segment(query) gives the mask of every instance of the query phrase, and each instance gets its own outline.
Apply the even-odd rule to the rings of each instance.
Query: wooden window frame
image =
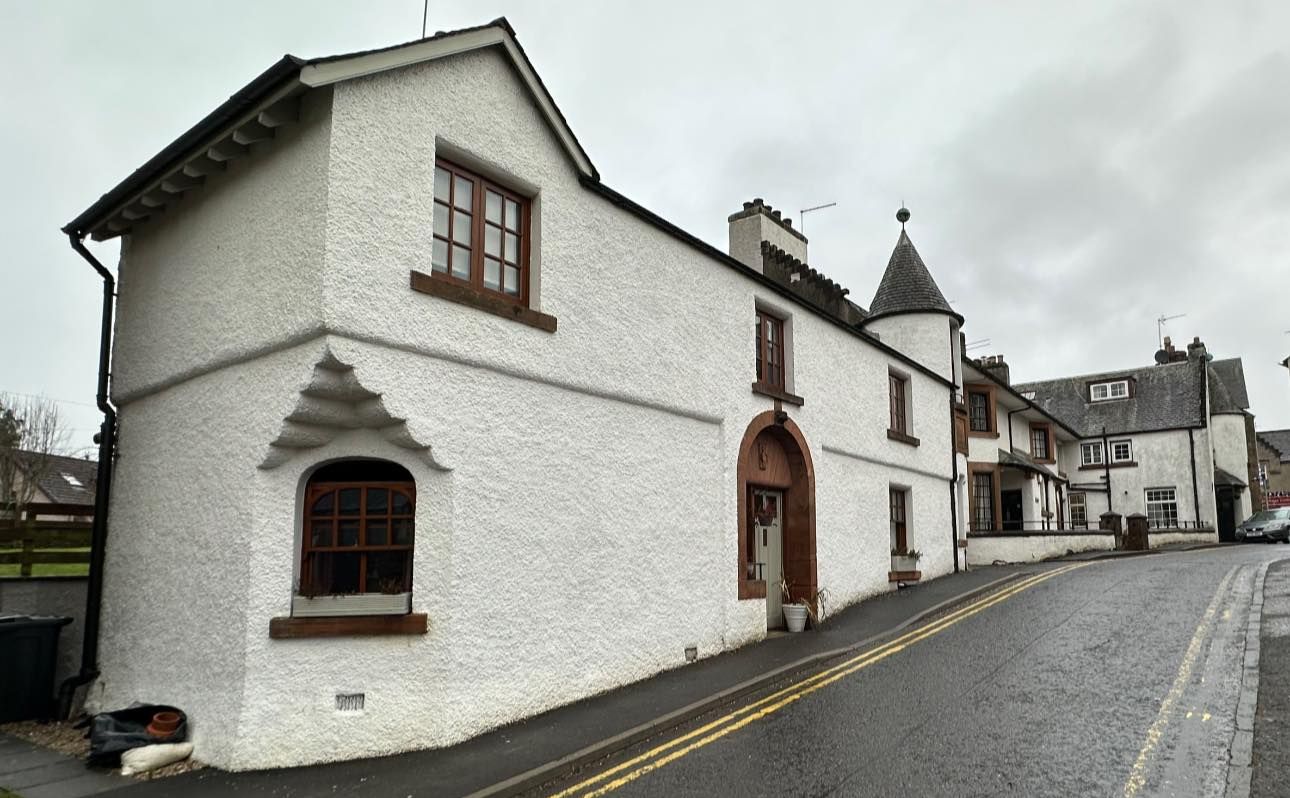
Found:
[[[449,256],[447,271],[438,271],[434,265],[432,251],[430,276],[435,279],[470,288],[481,295],[499,298],[526,308],[530,305],[531,277],[532,199],[495,181],[446,159],[438,158],[436,162],[436,179],[440,168],[451,175],[447,205],[432,191],[433,213],[447,213],[446,237],[432,231],[432,241],[442,241],[447,245]],[[456,177],[472,183],[469,278],[454,276],[452,259],[456,257],[454,237],[457,211],[466,212],[466,208],[458,208],[456,201]],[[498,228],[502,250],[499,260],[499,288],[494,289],[485,284],[486,232],[489,227]],[[486,194],[490,191],[502,197],[502,221],[500,227],[486,218]],[[518,294],[505,291],[507,265],[516,267],[520,284]],[[508,233],[516,236],[519,251],[516,262],[508,260],[506,237]],[[507,199],[517,204],[519,230],[508,226]]]
[[[1080,464],[1082,468],[1096,468],[1106,466],[1106,453],[1101,441],[1080,442]],[[1085,460],[1085,447],[1091,447],[1102,453],[1097,461]]]
[[[968,414],[968,437],[986,437],[995,438],[999,437],[997,418],[996,390],[993,385],[978,383],[970,383],[964,386],[965,394],[965,402]],[[984,395],[986,399],[986,418],[989,428],[985,430],[977,430],[972,428],[972,395]]]
[[[1087,494],[1084,492],[1077,492],[1073,491],[1069,493],[1067,504],[1070,512],[1072,529],[1082,528],[1087,530],[1088,526],[1087,505]],[[1076,506],[1078,507],[1082,516],[1081,520],[1076,520],[1075,515]]]
[[[1150,487],[1144,489],[1144,502],[1149,529],[1170,529],[1177,528],[1179,520],[1179,511],[1178,492],[1176,487],[1168,486]],[[1172,507],[1173,525],[1159,526],[1152,520],[1152,511],[1153,505],[1158,508]],[[1163,492],[1168,491],[1172,497],[1167,500],[1158,499],[1154,501],[1150,498],[1153,492]]]
[[[1109,441],[1109,449],[1107,462],[1113,465],[1133,463],[1133,448],[1131,439],[1118,439]],[[1115,453],[1116,445],[1124,445],[1128,447],[1128,455],[1123,458],[1116,458]]]
[[[1123,379],[1088,383],[1088,396],[1090,402],[1098,402],[1111,401],[1130,398],[1134,395],[1133,385],[1130,379]],[[1120,395],[1113,395],[1113,386],[1124,385],[1124,393]],[[1096,396],[1096,388],[1105,388],[1108,395],[1101,397]]]
[[[888,380],[889,394],[889,430],[904,435],[911,435],[908,414],[908,397],[909,380],[907,376],[895,371],[889,370]]]
[[[787,394],[787,344],[785,336],[786,325],[785,319],[769,311],[756,308],[756,381],[754,385]],[[772,336],[767,334],[768,327],[771,332],[778,332],[778,342],[771,341]],[[771,359],[778,353],[778,363]]]
[[[969,515],[968,524],[969,532],[980,534],[996,532],[1002,529],[1001,516],[1001,467],[996,463],[968,463],[968,483]],[[986,474],[991,476],[991,530],[976,529],[977,513],[977,493],[975,488],[976,476]]]
[[[300,595],[309,596],[336,595],[316,592],[313,582],[313,555],[321,553],[359,554],[358,595],[382,592],[367,589],[367,558],[370,553],[405,552],[404,575],[401,592],[411,593],[412,587],[412,567],[415,538],[415,514],[416,506],[415,483],[407,481],[374,480],[370,481],[332,481],[309,483],[306,490],[301,540]],[[368,488],[391,490],[385,514],[374,514],[367,512]],[[368,521],[381,518],[387,521],[387,544],[369,545],[365,541]],[[359,513],[355,515],[341,515],[339,503],[339,490],[360,489]],[[312,529],[315,521],[332,521],[332,546],[315,546],[312,542]],[[350,546],[339,545],[339,528],[342,521],[356,521],[359,525],[359,538],[357,544]],[[412,525],[408,544],[394,544],[394,521],[408,521]],[[321,515],[315,514],[314,505],[325,493],[336,492],[333,512]],[[409,513],[394,513],[393,492],[403,493],[411,504]]]
[[[894,549],[900,553],[908,552],[908,489],[889,486],[889,517]]]
[[[1055,441],[1051,424],[1047,423],[1031,423],[1030,428],[1030,448],[1032,457],[1039,463],[1052,464],[1056,463]],[[1035,432],[1042,432],[1044,438],[1045,454],[1041,457],[1035,446]]]

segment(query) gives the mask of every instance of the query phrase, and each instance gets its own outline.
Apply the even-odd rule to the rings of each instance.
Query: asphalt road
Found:
[[[1006,587],[1005,592],[933,620],[890,645],[844,660],[704,717],[545,787],[539,794],[649,796],[771,795],[1136,796],[1222,796],[1226,789],[1253,584],[1262,563],[1290,556],[1290,547],[1254,545],[1101,561],[1045,572],[1045,578]]]

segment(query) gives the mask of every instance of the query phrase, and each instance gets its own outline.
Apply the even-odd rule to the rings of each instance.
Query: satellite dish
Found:
[[[1154,358],[1156,363],[1161,365],[1166,364],[1169,360],[1169,355],[1167,351],[1163,349],[1159,349],[1155,354]]]

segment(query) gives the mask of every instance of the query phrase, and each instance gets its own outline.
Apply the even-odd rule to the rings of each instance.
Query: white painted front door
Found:
[[[778,628],[783,626],[781,581],[783,565],[782,554],[782,491],[753,490],[753,516],[759,577],[765,580],[767,587],[766,603],[768,628]]]

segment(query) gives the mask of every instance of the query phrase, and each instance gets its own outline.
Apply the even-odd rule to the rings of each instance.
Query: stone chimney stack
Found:
[[[974,361],[978,368],[986,372],[1005,385],[1010,385],[1010,368],[1006,363],[1002,355],[993,355],[979,358]]]
[[[767,242],[799,261],[807,263],[807,238],[792,227],[792,219],[784,218],[781,212],[764,203],[763,198],[756,198],[750,202],[745,202],[741,210],[729,216],[729,255],[759,272],[763,271],[762,241]]]
[[[1169,336],[1165,336],[1163,340],[1163,351],[1165,355],[1163,362],[1165,364],[1187,361],[1188,357],[1186,353],[1176,349]]]
[[[1194,362],[1208,359],[1207,348],[1197,335],[1187,346],[1187,360]]]

